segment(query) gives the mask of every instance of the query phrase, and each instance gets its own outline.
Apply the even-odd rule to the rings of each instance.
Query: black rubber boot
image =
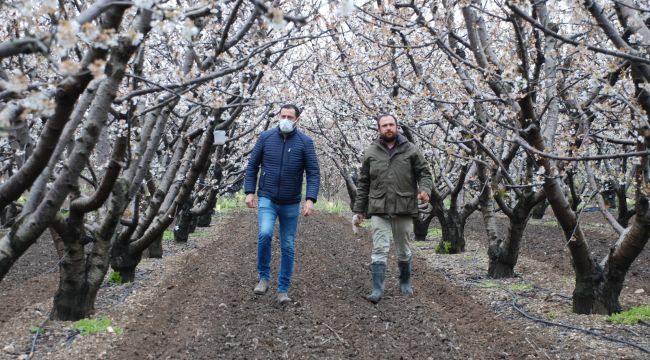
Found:
[[[371,263],[371,271],[373,288],[371,293],[365,298],[369,301],[376,304],[380,301],[383,295],[384,290],[385,270],[386,265],[382,263]]]
[[[400,272],[400,286],[402,294],[409,296],[413,295],[413,289],[411,283],[411,258],[407,261],[399,261],[398,264]]]

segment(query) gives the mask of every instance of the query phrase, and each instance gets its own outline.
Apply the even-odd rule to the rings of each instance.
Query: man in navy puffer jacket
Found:
[[[289,303],[288,291],[294,266],[294,243],[300,208],[303,173],[306,173],[307,186],[303,215],[308,216],[312,214],[319,190],[320,176],[319,166],[312,139],[296,129],[300,114],[299,107],[289,104],[281,107],[279,126],[262,133],[253,149],[246,169],[245,180],[246,205],[250,208],[256,207],[255,193],[256,183],[259,200],[259,210],[258,215],[259,227],[257,261],[257,268],[260,281],[253,291],[259,295],[266,293],[269,287],[271,255],[271,244],[276,219],[279,217],[281,257],[277,289],[277,299],[280,304]]]

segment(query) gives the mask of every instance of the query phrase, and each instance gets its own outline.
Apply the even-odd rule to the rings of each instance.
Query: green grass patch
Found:
[[[174,235],[172,230],[165,230],[163,234],[163,240],[165,241],[169,241],[174,240]]]
[[[624,324],[633,325],[637,324],[641,321],[647,322],[650,321],[650,305],[647,305],[639,307],[635,307],[623,312],[617,314],[613,314],[608,317],[607,320],[613,323],[620,324]]]
[[[437,243],[435,247],[435,252],[439,254],[450,254],[452,247],[452,243],[448,241],[442,241],[438,243]]]
[[[423,241],[414,241],[410,242],[411,245],[417,247],[427,247],[431,245],[431,242]]]
[[[499,287],[499,283],[495,281],[489,280],[484,282],[479,285],[483,288],[489,289],[492,288],[497,288]]]
[[[555,219],[548,219],[550,220],[545,220],[541,223],[544,225],[549,225],[556,226],[558,225],[558,221]]]
[[[217,200],[215,207],[215,212],[221,213],[244,208],[245,206],[245,199],[246,195],[241,191],[233,195],[221,197]]]
[[[349,205],[343,202],[337,201],[320,201],[315,204],[316,210],[327,212],[329,213],[340,214],[350,210]]]
[[[529,291],[533,289],[533,286],[530,284],[524,283],[520,283],[522,284],[513,284],[509,286],[509,289],[514,292],[522,292]]]
[[[436,237],[441,237],[442,235],[442,231],[440,228],[434,227],[430,227],[427,232],[427,238]]]
[[[109,276],[108,282],[110,283],[117,284],[123,284],[124,282],[124,280],[122,276],[119,272],[113,270]]]
[[[16,203],[22,205],[26,204],[27,200],[26,196],[22,195],[16,200]]]
[[[365,229],[369,229],[371,226],[371,220],[365,219],[359,226]]]
[[[72,328],[75,330],[79,331],[81,335],[89,335],[102,332],[113,332],[119,335],[123,333],[123,331],[121,328],[112,326],[112,320],[105,318],[98,318],[96,319],[82,319],[73,323]]]
[[[42,333],[41,334],[44,332],[44,328],[40,326],[34,325],[30,327],[30,333],[34,334],[38,333]]]

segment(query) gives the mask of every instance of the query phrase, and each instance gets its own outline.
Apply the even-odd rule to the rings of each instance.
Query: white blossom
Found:
[[[354,12],[355,8],[354,0],[341,0],[341,1],[336,11],[336,15],[341,17],[345,17],[349,16]]]
[[[72,21],[62,20],[57,29],[57,36],[56,36],[58,44],[65,49],[70,49],[75,47],[77,43],[77,35],[80,31],[80,24],[73,20]]]
[[[23,74],[19,74],[7,81],[0,79],[0,89],[17,93],[27,90],[29,82],[26,76],[22,75]]]
[[[192,37],[198,34],[199,30],[194,24],[194,22],[190,19],[186,19],[183,25],[182,30],[182,37],[188,41],[192,41]]]
[[[284,20],[284,15],[281,9],[277,8],[273,8],[269,10],[268,19],[269,17],[269,22],[271,26],[272,27],[277,30],[281,30],[285,28],[286,24],[287,24],[285,18]]]
[[[88,66],[89,70],[93,74],[94,78],[102,79],[106,77],[105,72],[104,74],[105,66],[106,62],[104,60],[98,59],[92,63]]]
[[[75,74],[81,69],[81,65],[75,61],[70,59],[66,59],[59,65],[59,69],[62,74],[65,75],[71,75]]]
[[[156,4],[156,0],[134,0],[133,3],[135,7],[137,7],[147,9],[152,9],[155,4]]]
[[[42,92],[32,92],[29,96],[22,100],[21,102],[24,107],[41,116],[48,117],[54,114],[55,104],[54,100],[49,98]]]

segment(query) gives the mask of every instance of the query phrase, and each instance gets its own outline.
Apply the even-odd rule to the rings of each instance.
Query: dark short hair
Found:
[[[376,118],[377,125],[379,128],[380,122],[380,120],[385,117],[392,117],[395,122],[396,127],[398,123],[398,122],[397,118],[392,114],[386,113],[381,113],[383,114],[379,114]]]
[[[298,106],[297,106],[293,104],[285,104],[281,106],[280,111],[283,109],[293,109],[297,118],[300,116],[301,112],[301,111]]]

